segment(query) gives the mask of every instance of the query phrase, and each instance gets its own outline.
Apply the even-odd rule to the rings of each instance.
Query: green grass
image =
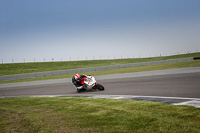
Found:
[[[125,59],[106,60],[99,60],[81,61],[75,61],[57,62],[52,62],[34,63],[22,63],[4,64],[0,64],[0,76],[7,75],[19,74],[28,73],[42,72],[49,71],[63,70],[81,68],[93,67],[104,66],[112,65],[125,64],[132,63],[145,62],[163,60],[180,58],[193,57],[200,57],[200,53],[193,53],[191,54],[187,54],[170,56],[162,57],[143,58]]]
[[[84,72],[84,74],[93,75],[93,76],[102,75],[112,74],[123,73],[137,72],[146,71],[158,70],[169,69],[179,68],[192,67],[199,67],[200,65],[200,60],[194,60],[192,61],[179,62],[173,63],[162,64],[156,65],[142,66],[136,67],[124,68],[108,70],[96,71],[88,72]],[[27,79],[18,80],[6,81],[0,81],[0,84],[10,83],[21,82],[36,81],[41,80],[58,79],[66,78],[70,78],[75,75],[73,74],[66,74],[68,75],[63,75],[53,76],[37,78]]]
[[[139,132],[166,132],[195,133],[199,133],[200,129],[200,109],[198,108],[187,106],[177,106],[166,104],[152,102],[148,102],[125,100],[102,99],[86,98],[70,98],[59,97],[55,98],[0,98],[0,132],[21,132],[25,133],[34,132],[68,132],[72,133],[81,132],[118,132],[122,133]]]

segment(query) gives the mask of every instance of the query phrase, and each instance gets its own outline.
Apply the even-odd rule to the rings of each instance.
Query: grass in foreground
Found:
[[[120,73],[124,73],[137,72],[146,71],[159,70],[170,69],[179,68],[192,67],[196,67],[200,66],[200,60],[196,60],[192,61],[181,62],[173,63],[163,64],[155,65],[143,66],[127,68],[114,69],[110,70],[97,71],[89,72],[84,72],[84,74],[95,75],[93,76],[102,75],[113,74]],[[0,81],[0,84],[10,83],[21,82],[35,81],[42,80],[57,79],[66,78],[70,78],[75,75],[73,74],[69,74],[65,75],[62,75],[46,77],[37,78],[29,79],[18,80],[8,81]]]
[[[177,106],[166,104],[157,103],[151,102],[142,102],[126,100],[101,99],[87,98],[64,98],[59,97],[57,98],[0,98],[0,132],[71,132],[69,133],[78,132],[176,132],[187,133],[189,132],[196,133],[200,131],[200,109],[198,108],[186,106]]]
[[[179,58],[196,57],[200,57],[200,53],[193,53],[189,54],[186,54],[170,56],[159,57],[145,58],[141,58],[125,59],[101,60],[97,60],[79,61],[74,61],[56,62],[48,62],[26,63],[22,63],[4,64],[0,64],[0,76],[7,75],[19,74],[28,73],[42,72],[49,71],[63,70],[81,68],[93,67],[104,66],[115,65],[122,64],[135,63],[142,62],[146,62],[162,60],[173,59]]]

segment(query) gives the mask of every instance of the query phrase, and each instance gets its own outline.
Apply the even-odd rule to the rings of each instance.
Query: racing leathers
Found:
[[[77,88],[78,89],[84,89],[85,84],[84,81],[85,79],[86,81],[87,77],[86,75],[80,75],[80,78],[78,79],[76,79],[74,75],[72,78],[72,82]]]

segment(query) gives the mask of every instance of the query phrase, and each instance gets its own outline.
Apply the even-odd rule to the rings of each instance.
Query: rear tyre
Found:
[[[81,89],[77,89],[77,91],[79,94],[82,90]]]
[[[77,89],[77,91],[78,93],[83,92],[87,89]]]

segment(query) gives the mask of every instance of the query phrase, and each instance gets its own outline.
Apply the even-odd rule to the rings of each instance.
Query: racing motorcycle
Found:
[[[100,85],[102,84],[97,83],[95,78],[93,76],[87,75],[89,76],[85,75],[87,77],[82,81],[84,82],[83,86],[77,87],[75,85],[75,87],[77,90],[77,92],[80,92],[88,90],[96,90],[103,91],[104,90],[104,86]]]

